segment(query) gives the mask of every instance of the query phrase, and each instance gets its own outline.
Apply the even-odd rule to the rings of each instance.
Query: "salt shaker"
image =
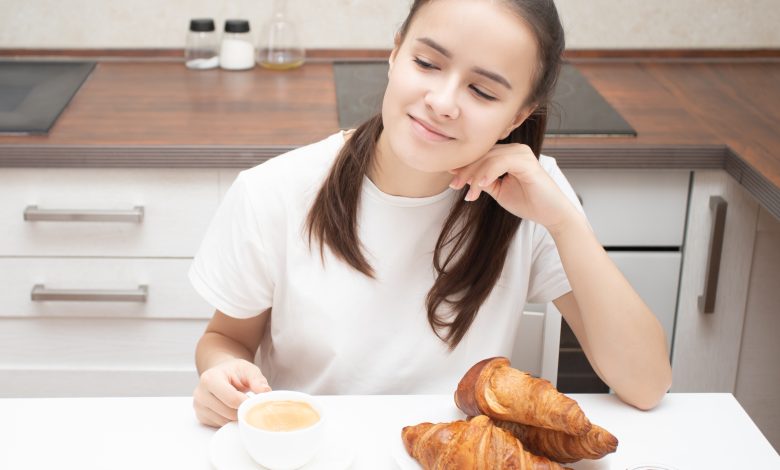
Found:
[[[220,66],[224,69],[233,70],[243,70],[252,68],[255,64],[255,48],[250,33],[249,20],[225,20],[224,34],[222,38],[219,59]]]
[[[185,63],[188,68],[193,69],[210,69],[219,66],[219,43],[213,20],[209,18],[191,19],[188,35],[186,39],[185,56]]]

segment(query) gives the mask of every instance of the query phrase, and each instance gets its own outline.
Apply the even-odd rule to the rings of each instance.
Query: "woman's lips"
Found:
[[[428,124],[413,117],[414,116],[409,115],[412,125],[412,127],[418,135],[427,140],[439,142],[454,140],[453,138],[442,133]]]

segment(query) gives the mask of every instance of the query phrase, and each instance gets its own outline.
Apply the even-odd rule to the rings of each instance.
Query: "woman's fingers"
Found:
[[[241,392],[234,387],[230,378],[220,380],[216,380],[210,383],[208,387],[209,391],[220,401],[229,407],[235,409],[237,409],[243,401],[247,398],[246,394]]]
[[[237,419],[236,412],[239,405],[247,398],[246,395],[235,389],[230,383],[228,378],[224,375],[218,369],[205,371],[202,375],[200,383],[196,389],[194,395],[195,401],[201,405],[212,410],[227,419],[232,420]]]
[[[204,424],[209,426],[216,427],[221,427],[231,421],[223,416],[222,416],[210,409],[205,407],[196,407],[195,411],[197,419]]]
[[[512,145],[501,145],[495,147],[482,158],[468,166],[457,169],[457,173],[451,185],[452,189],[460,189],[468,184],[470,187],[464,200],[469,201],[475,201],[483,191],[493,195],[500,186],[499,178],[508,173],[516,175],[532,167],[531,165],[537,164],[535,157],[531,151],[524,146]]]
[[[227,405],[216,397],[214,394],[209,391],[206,391],[206,395],[204,399],[204,405],[216,413],[225,418],[232,421],[237,419],[237,408],[233,408]]]
[[[208,390],[204,387],[198,387],[194,394],[194,401],[196,410],[202,410],[206,409],[226,420],[231,421],[237,419],[237,410],[229,407],[221,401]]]
[[[211,426],[221,426],[226,423],[237,419],[237,408],[248,398],[244,392],[250,390],[256,393],[260,393],[271,390],[268,383],[257,366],[247,361],[239,359],[235,359],[221,363],[205,371],[201,375],[199,383],[193,394],[195,410],[199,420]]]
[[[259,368],[255,365],[246,361],[241,361],[237,366],[235,372],[236,376],[234,382],[232,382],[235,387],[243,391],[246,390],[256,393],[263,393],[271,390],[266,378],[262,374]]]

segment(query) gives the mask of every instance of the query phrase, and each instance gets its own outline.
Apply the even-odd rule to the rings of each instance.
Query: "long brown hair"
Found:
[[[492,197],[484,196],[473,202],[464,202],[466,187],[448,215],[435,247],[433,262],[437,277],[426,299],[428,321],[436,335],[454,349],[469,329],[479,309],[492,290],[502,271],[510,244],[522,220],[501,207]],[[367,276],[374,277],[374,272],[362,251],[357,228],[357,213],[364,176],[371,166],[383,128],[382,115],[378,114],[359,126],[341,149],[308,214],[306,223],[310,245],[314,238],[319,241],[320,254],[323,259],[326,245],[339,258]],[[538,158],[540,154],[547,123],[547,106],[558,77],[564,48],[564,34],[553,0],[504,0],[529,25],[537,40],[538,62],[534,77],[535,84],[526,102],[537,105],[533,114],[499,143],[521,143],[529,146]],[[415,0],[406,19],[399,30],[400,40],[404,39],[414,17],[421,7],[433,0]],[[442,307],[453,314],[442,314]]]

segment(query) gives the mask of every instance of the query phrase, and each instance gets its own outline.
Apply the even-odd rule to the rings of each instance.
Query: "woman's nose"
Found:
[[[457,101],[457,84],[452,81],[442,82],[433,85],[428,91],[425,96],[425,104],[438,116],[445,117],[451,119],[458,119],[460,111]]]

